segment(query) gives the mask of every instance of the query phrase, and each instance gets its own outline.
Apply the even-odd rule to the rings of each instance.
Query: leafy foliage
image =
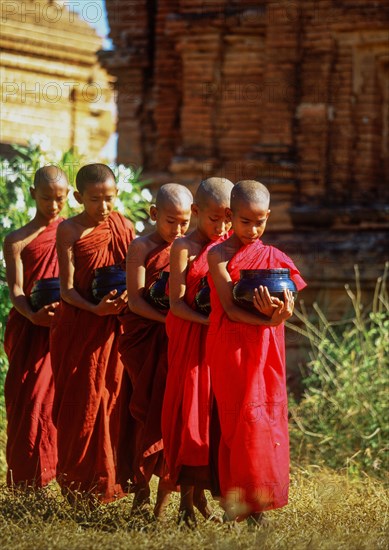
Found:
[[[387,264],[383,276],[378,279],[372,304],[366,309],[362,304],[358,270],[356,266],[356,292],[346,287],[347,293],[353,304],[354,316],[350,319],[337,323],[330,323],[315,303],[316,319],[311,321],[306,313],[296,313],[304,328],[289,325],[291,329],[299,331],[308,338],[311,345],[311,360],[308,366],[308,372],[304,380],[305,392],[301,402],[291,408],[295,424],[291,434],[292,448],[304,449],[310,461],[317,463],[321,458],[330,467],[346,467],[352,472],[366,471],[380,475],[385,473],[385,457],[388,450],[389,434],[388,381],[389,343],[389,307],[386,283],[388,268]]]

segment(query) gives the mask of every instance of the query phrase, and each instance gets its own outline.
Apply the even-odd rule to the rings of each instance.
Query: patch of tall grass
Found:
[[[20,492],[0,487],[0,538],[3,549],[91,549],[98,548],[102,550],[122,549],[173,550],[215,548],[214,550],[263,548],[267,550],[305,549],[376,550],[387,548],[388,522],[388,496],[380,482],[370,478],[352,479],[344,473],[338,474],[317,468],[296,470],[292,475],[289,505],[282,509],[266,513],[268,526],[254,529],[244,522],[235,526],[205,522],[199,515],[197,528],[191,531],[177,527],[178,493],[167,508],[167,517],[162,522],[150,521],[149,517],[130,519],[131,497],[92,509],[80,502],[77,508],[69,506],[62,498],[55,485],[43,491]]]
[[[388,263],[378,281],[370,305],[363,305],[358,267],[355,265],[355,291],[346,285],[346,292],[352,303],[353,316],[341,321],[330,323],[317,303],[313,305],[315,316],[309,315],[302,304],[302,312],[295,311],[300,325],[288,324],[289,328],[305,336],[310,344],[310,360],[305,371],[304,382],[305,392],[300,402],[291,406],[292,417],[291,446],[294,455],[315,464],[324,464],[332,468],[347,467],[350,472],[359,473],[363,471],[383,477],[387,471],[387,453],[389,446],[389,378],[389,307],[387,283]]]

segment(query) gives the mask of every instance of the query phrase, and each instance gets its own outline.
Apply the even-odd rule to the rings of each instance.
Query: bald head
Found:
[[[191,206],[193,202],[193,198],[192,194],[185,186],[175,183],[169,183],[160,187],[157,193],[156,200],[156,207],[162,209],[168,206],[172,205],[180,209],[186,210],[190,210]]]
[[[87,186],[97,184],[104,183],[111,180],[116,185],[115,175],[111,168],[107,165],[102,163],[91,163],[80,168],[76,176],[76,186],[78,191],[82,194],[84,193]]]
[[[68,180],[66,175],[63,170],[56,166],[52,165],[48,165],[40,168],[36,171],[34,178],[34,186],[36,189],[43,185],[47,184],[64,183],[68,184]]]
[[[205,208],[209,203],[212,200],[216,205],[229,207],[230,203],[230,196],[233,188],[233,184],[229,179],[218,177],[212,177],[201,181],[201,182],[196,192],[194,200],[195,204],[201,209]]]
[[[253,180],[242,180],[234,185],[231,195],[231,208],[234,212],[240,203],[250,203],[262,208],[264,211],[269,209],[270,199],[270,194],[267,188],[260,182]]]

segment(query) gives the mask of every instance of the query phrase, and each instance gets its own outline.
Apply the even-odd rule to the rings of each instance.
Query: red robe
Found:
[[[56,430],[52,420],[52,406],[54,395],[54,389],[49,348],[49,328],[33,324],[13,307],[10,312],[5,332],[4,347],[10,363],[4,387],[7,418],[7,443],[6,454],[8,466],[7,484],[20,483],[42,487],[55,478],[57,458],[56,441]],[[22,250],[21,255],[24,273],[24,295],[29,296],[34,280],[58,276],[58,265],[56,251],[56,231],[61,219],[51,224]]]
[[[205,346],[208,327],[202,324],[185,320],[169,312],[167,317],[166,326],[168,337],[168,371],[162,415],[162,432],[166,458],[170,475],[173,482],[209,486],[209,465],[210,459],[209,436],[212,403],[209,368],[205,360]],[[210,242],[200,253],[187,270],[185,301],[191,308],[195,309],[194,300],[202,278],[208,273],[207,252],[216,243]]]
[[[165,324],[148,319],[130,311],[120,317],[123,328],[123,333],[120,337],[119,348],[123,363],[130,377],[133,389],[130,404],[130,410],[133,417],[136,421],[135,434],[135,452],[133,464],[135,475],[135,481],[139,482],[142,477],[148,482],[153,474],[163,477],[167,474],[166,466],[163,455],[163,446],[161,430],[161,415],[167,370],[167,338]],[[146,274],[145,289],[149,288],[157,279],[160,271],[169,271],[169,263],[171,243],[164,243],[152,250],[145,261]]]
[[[118,351],[118,342],[121,329],[117,315],[99,316],[61,301],[51,332],[51,349],[55,388],[53,416],[57,428],[58,448],[57,480],[63,489],[68,488],[94,494],[102,501],[107,502],[123,494],[118,482],[117,455],[122,430],[127,418],[122,417],[121,389],[123,370]],[[81,296],[91,301],[91,287],[95,268],[124,263],[129,243],[134,237],[133,225],[119,213],[113,212],[105,222],[95,227],[93,231],[75,242],[73,248],[75,265],[74,286]]]
[[[212,309],[207,344],[207,358],[210,366],[213,389],[218,407],[221,429],[221,439],[219,451],[219,471],[222,496],[228,499],[228,493],[233,490],[239,492],[232,497],[248,504],[252,513],[284,506],[288,500],[289,474],[289,449],[284,332],[284,324],[277,327],[257,326],[230,321],[224,311],[212,281],[210,279]],[[227,266],[233,283],[239,279],[241,269],[290,268],[291,276],[299,290],[306,286],[292,260],[276,248],[264,245],[260,240],[241,248]]]

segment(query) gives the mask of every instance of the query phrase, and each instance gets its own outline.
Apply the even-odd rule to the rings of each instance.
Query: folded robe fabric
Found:
[[[167,471],[163,455],[163,446],[161,430],[161,413],[167,373],[167,339],[165,324],[142,317],[133,312],[129,311],[120,317],[123,328],[123,333],[120,337],[119,348],[123,363],[129,375],[132,385],[132,393],[130,403],[130,410],[133,417],[136,421],[135,434],[135,452],[133,465],[135,474],[135,482],[139,482],[143,478],[148,482],[153,474],[162,477],[166,477]],[[169,271],[169,260],[171,243],[164,243],[152,250],[145,261],[146,274],[145,293],[157,279],[160,271]]]
[[[33,324],[13,307],[10,312],[5,332],[4,347],[8,357],[9,365],[4,388],[7,417],[7,441],[6,454],[8,467],[7,482],[42,487],[55,478],[57,458],[56,441],[56,430],[52,420],[52,406],[54,394],[54,388],[49,347],[49,328]],[[24,247],[21,253],[24,280],[23,287],[25,295],[29,296],[34,280],[58,276],[58,264],[56,252],[56,230],[62,218],[49,225],[34,239]]]
[[[106,502],[123,495],[118,468],[118,450],[127,422],[125,411],[128,407],[123,405],[121,391],[122,387],[123,367],[118,351],[118,343],[121,327],[117,315],[99,316],[61,301],[51,332],[51,349],[55,388],[53,416],[57,428],[58,450],[57,480],[64,490],[68,488],[94,494],[102,501]],[[129,243],[134,237],[133,225],[119,213],[113,212],[106,221],[98,225],[89,233],[74,243],[73,249],[75,265],[74,286],[81,296],[92,301],[91,288],[95,268],[124,263]]]
[[[289,475],[289,450],[284,331],[284,324],[277,327],[257,326],[230,321],[224,311],[210,276],[212,314],[211,315],[207,341],[207,359],[210,366],[212,385],[218,407],[221,429],[221,439],[219,451],[219,469],[221,492],[224,498],[246,503],[254,513],[286,505],[288,501]],[[241,269],[289,268],[293,280],[299,290],[306,286],[292,260],[276,248],[264,245],[260,240],[241,248],[228,264],[228,270],[234,283],[238,281]]]
[[[202,324],[185,320],[169,312],[167,317],[166,326],[168,337],[168,371],[162,416],[162,432],[166,458],[170,475],[173,482],[194,484],[209,485],[209,473],[210,449],[209,445],[212,402],[209,368],[205,360],[205,346],[208,327]],[[185,301],[190,307],[195,308],[194,300],[202,279],[208,272],[207,254],[213,242],[207,245],[189,266],[186,277],[186,286]],[[185,465],[185,480],[180,476]],[[197,471],[193,468],[188,471],[187,467],[196,467]]]

